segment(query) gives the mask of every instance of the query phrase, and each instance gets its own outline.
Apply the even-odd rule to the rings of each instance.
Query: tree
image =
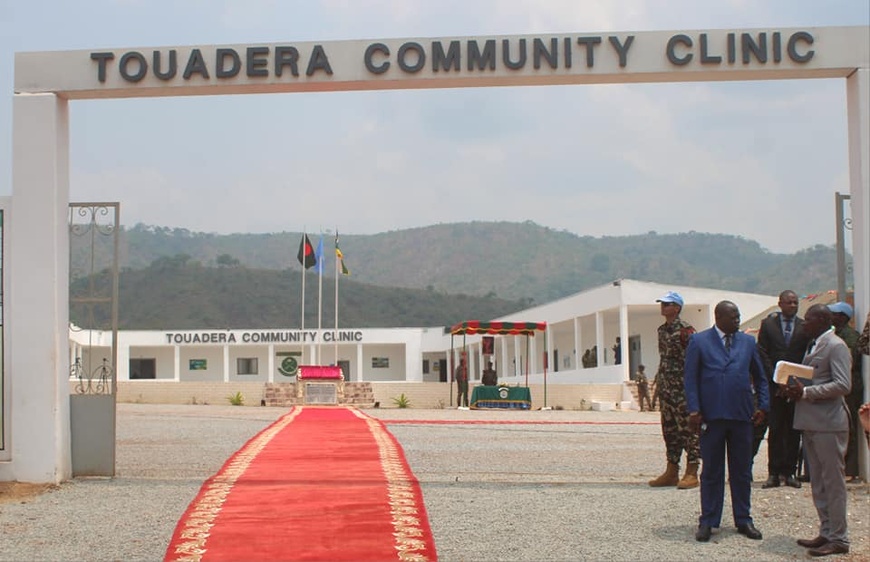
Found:
[[[237,267],[241,265],[240,261],[229,254],[224,253],[219,255],[216,259],[216,264],[220,267]]]

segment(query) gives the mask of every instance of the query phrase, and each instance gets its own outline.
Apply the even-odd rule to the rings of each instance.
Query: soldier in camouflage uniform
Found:
[[[665,323],[658,328],[658,339],[660,359],[659,369],[656,375],[657,384],[656,393],[660,403],[662,431],[666,447],[667,467],[663,474],[648,483],[653,487],[676,486],[680,489],[689,489],[699,486],[698,473],[700,457],[699,436],[689,428],[684,382],[684,371],[685,355],[690,336],[695,333],[695,329],[679,317],[683,304],[683,299],[678,293],[671,291],[656,301],[661,303],[661,313],[665,318]],[[686,450],[687,460],[686,470],[682,478],[679,477],[679,465],[683,450]]]
[[[832,321],[835,328],[835,334],[846,343],[852,353],[851,390],[845,397],[851,419],[848,445],[845,457],[845,475],[850,479],[846,481],[852,483],[859,481],[859,462],[858,458],[862,445],[859,428],[860,424],[858,411],[863,401],[864,389],[862,370],[862,364],[858,347],[859,333],[849,325],[853,312],[852,306],[845,302],[841,301],[827,306],[832,313]]]
[[[870,313],[868,313],[862,332],[859,336],[856,345],[859,354],[870,355]]]

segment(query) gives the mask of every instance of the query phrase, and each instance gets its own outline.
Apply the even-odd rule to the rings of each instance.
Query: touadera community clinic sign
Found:
[[[320,41],[261,44],[173,46],[16,53],[15,88],[18,93],[56,93],[67,99],[229,94],[540,85],[786,79],[847,76],[865,60],[866,28],[847,27],[839,28],[785,28],[681,31],[657,31]]]
[[[204,331],[182,332],[168,332],[164,333],[165,343],[179,345],[202,344],[229,344],[242,343],[246,344],[267,343],[317,343],[321,342],[338,343],[359,343],[363,341],[363,332],[359,330],[330,330],[321,332],[300,330],[261,330],[257,331]]]
[[[789,31],[730,32],[713,40],[706,32],[673,34],[662,44],[642,44],[634,34],[497,38],[453,40],[410,40],[402,42],[395,48],[383,42],[367,43],[357,54],[359,64],[371,75],[384,75],[392,73],[415,74],[428,70],[434,73],[478,74],[499,69],[518,71],[528,68],[571,69],[577,66],[592,69],[597,65],[616,63],[619,68],[628,68],[636,51],[662,53],[673,66],[693,65],[778,64],[786,60],[796,63],[807,63],[813,59],[815,38],[810,31]],[[283,44],[250,46],[242,48],[230,47],[112,51],[96,51],[89,53],[98,82],[105,83],[112,73],[124,81],[136,84],[150,75],[161,81],[224,80],[238,77],[295,79],[301,76],[333,76],[336,72],[327,45],[317,43],[304,47]]]

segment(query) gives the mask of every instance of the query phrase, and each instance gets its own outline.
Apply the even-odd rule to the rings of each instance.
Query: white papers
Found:
[[[811,366],[785,361],[778,361],[775,368],[773,379],[778,384],[787,385],[789,376],[793,376],[802,380],[803,384],[808,384],[811,380],[813,376],[813,367]]]

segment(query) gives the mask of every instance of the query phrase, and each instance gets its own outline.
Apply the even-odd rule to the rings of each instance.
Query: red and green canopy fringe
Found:
[[[456,324],[450,328],[451,335],[475,335],[479,334],[490,335],[532,335],[537,331],[546,331],[546,322],[496,322],[464,321]]]

